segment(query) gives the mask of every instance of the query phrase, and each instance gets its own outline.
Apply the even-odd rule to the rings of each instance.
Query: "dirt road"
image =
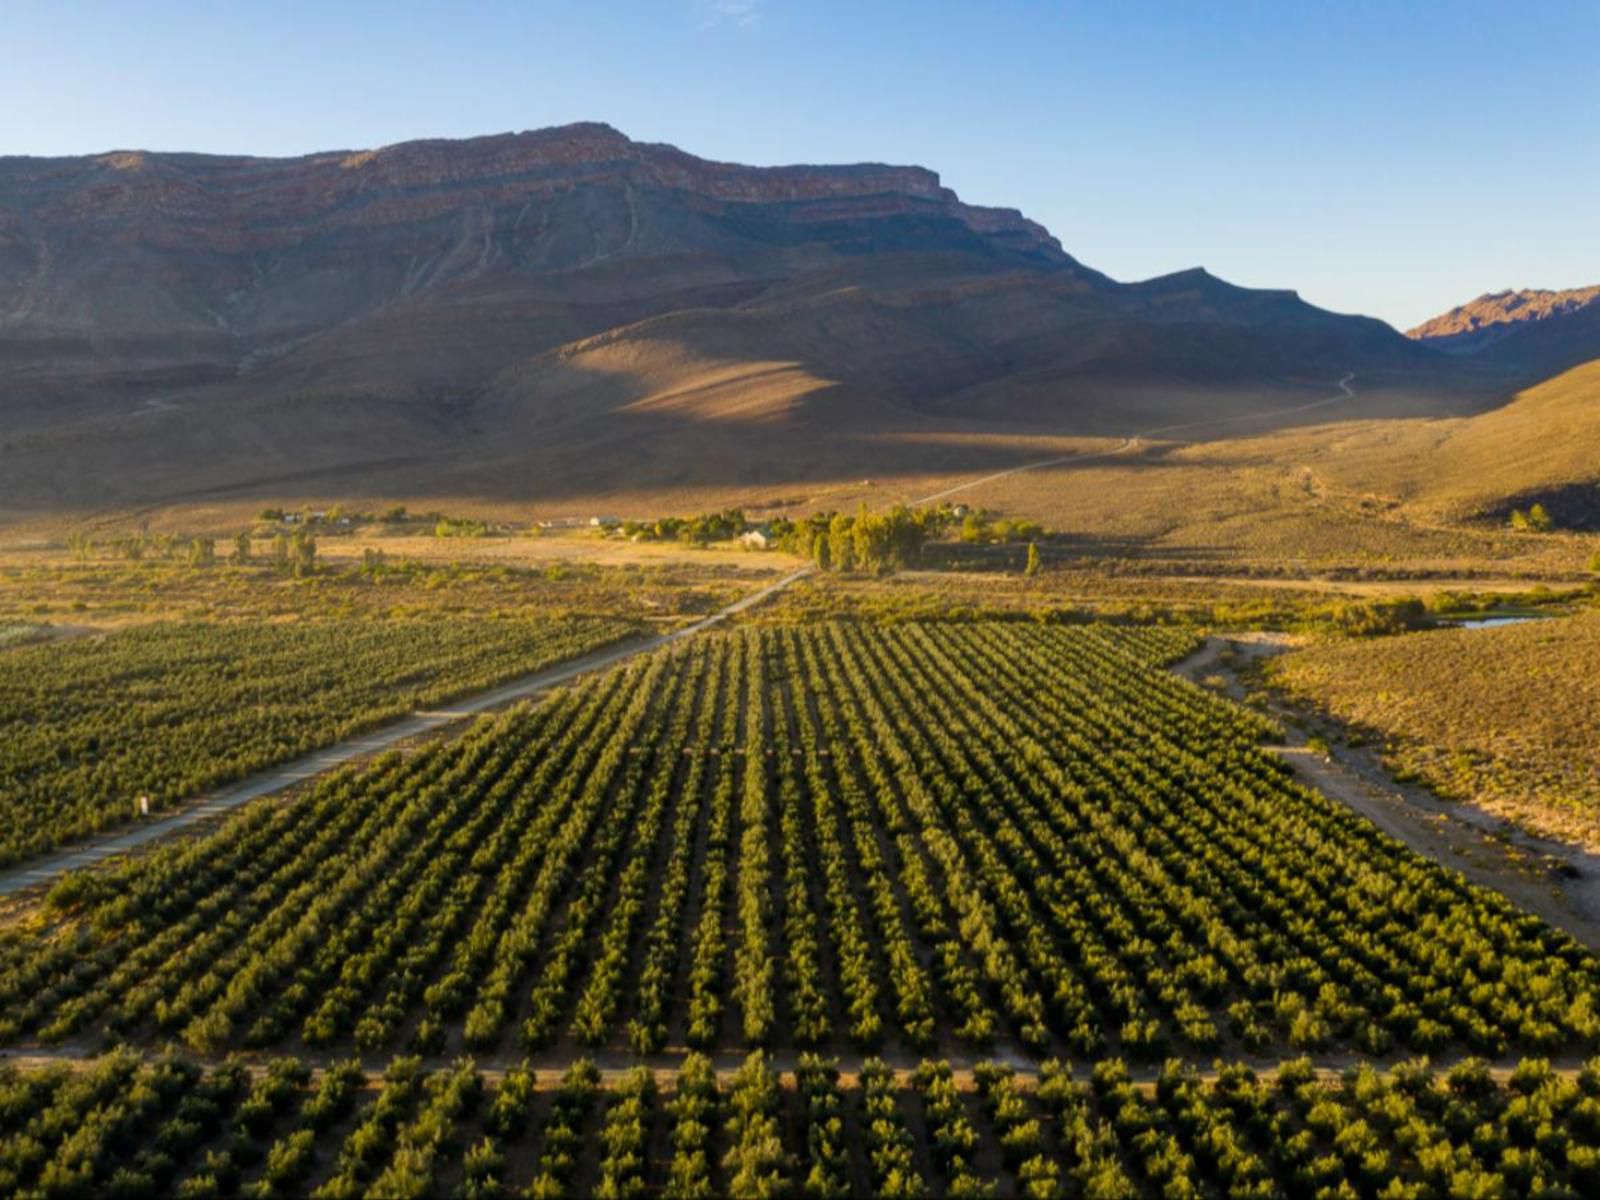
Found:
[[[0,871],[0,897],[52,882],[67,871],[89,866],[140,847],[259,798],[321,775],[353,760],[377,754],[400,743],[557,686],[585,674],[609,668],[629,658],[695,635],[759,604],[811,572],[805,568],[758,589],[697,622],[662,635],[615,644],[458,701],[446,709],[422,711],[373,732],[333,745],[214,793],[203,796],[177,810],[144,823],[69,846],[40,859]]]
[[[1386,833],[1432,860],[1459,871],[1474,883],[1496,891],[1593,948],[1600,949],[1600,856],[1526,835],[1471,804],[1441,801],[1424,787],[1395,782],[1370,748],[1345,746],[1328,736],[1328,753],[1309,745],[1317,731],[1303,715],[1275,705],[1271,713],[1284,725],[1286,741],[1273,749],[1307,784],[1365,816]],[[1201,649],[1172,667],[1178,673],[1196,682],[1211,677],[1224,679],[1229,696],[1242,701],[1245,691],[1236,669],[1243,664],[1290,649],[1292,642],[1284,635],[1246,634],[1209,638]],[[1552,860],[1564,864],[1564,875],[1551,870]]]

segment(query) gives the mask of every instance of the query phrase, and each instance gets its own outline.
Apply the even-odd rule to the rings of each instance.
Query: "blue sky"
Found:
[[[1074,256],[1123,280],[1199,265],[1240,284],[1294,288],[1316,304],[1377,315],[1403,327],[1488,289],[1600,283],[1600,4],[1255,0],[938,3],[934,0],[593,0],[589,3],[351,2],[203,3],[0,0],[0,154],[71,154],[126,147],[284,154],[603,119],[639,140],[669,141],[702,156],[754,163],[892,161],[931,166],[968,201],[1017,207],[1049,226]]]

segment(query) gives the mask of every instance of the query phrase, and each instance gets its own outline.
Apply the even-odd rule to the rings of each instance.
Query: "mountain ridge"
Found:
[[[950,432],[992,430],[1098,437],[1257,406],[1268,419],[1345,374],[1426,378],[1447,359],[1375,320],[1317,310],[1290,291],[1239,288],[1199,268],[1123,284],[1077,261],[1048,230],[1014,210],[966,205],[928,168],[882,165],[751,167],[716,162],[585,122],[553,129],[277,159],[128,151],[69,159],[0,159],[0,416],[5,419],[3,509],[152,504],[246,481],[337,478],[358,491],[375,463],[420,463],[407,488],[473,488],[534,500],[637,476],[640,452],[664,457],[650,472],[697,486],[801,469],[771,438],[774,424],[830,449],[803,468],[806,478],[881,473],[877,447],[899,421]],[[701,452],[707,419],[717,424],[720,452]]]
[[[1510,289],[1485,293],[1405,332],[1409,338],[1445,349],[1473,352],[1520,331],[1526,324],[1559,318],[1579,311],[1600,300],[1600,285],[1569,289]]]
[[[1015,209],[967,205],[927,167],[874,163],[756,167],[699,158],[668,144],[637,142],[604,123],[588,122],[537,130],[460,139],[418,139],[362,151],[337,150],[282,157],[211,155],[184,152],[120,151],[65,158],[0,157],[0,186],[15,199],[0,210],[8,230],[30,217],[42,222],[71,218],[112,223],[150,201],[157,217],[181,223],[184,237],[212,236],[218,249],[262,249],[293,235],[295,229],[282,218],[314,214],[318,202],[353,216],[372,203],[390,203],[389,218],[415,219],[433,214],[441,191],[500,183],[519,196],[570,187],[590,175],[607,175],[625,167],[637,168],[664,185],[723,202],[816,204],[808,215],[821,220],[850,215],[827,207],[826,202],[890,196],[940,205],[979,233],[1012,237],[1031,250],[1065,259],[1058,240]],[[246,220],[260,206],[270,208],[278,220],[250,236],[225,224]],[[144,234],[168,232],[153,221]],[[383,195],[383,188],[406,190],[400,197]]]

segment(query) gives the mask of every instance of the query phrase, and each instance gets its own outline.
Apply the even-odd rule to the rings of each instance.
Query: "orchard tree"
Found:
[[[291,547],[291,562],[293,575],[297,578],[305,577],[314,573],[316,568],[316,541],[306,529],[300,529],[293,537]]]
[[[831,520],[828,531],[829,558],[834,570],[848,572],[854,568],[854,540],[850,517],[838,513]]]

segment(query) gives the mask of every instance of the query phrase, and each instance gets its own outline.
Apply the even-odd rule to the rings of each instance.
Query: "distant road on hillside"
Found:
[[[1087,463],[1116,457],[1135,447],[1143,440],[1182,431],[1307,412],[1354,398],[1356,393],[1349,385],[1355,377],[1355,372],[1347,372],[1337,383],[1340,393],[1300,406],[1164,426],[1129,435],[1117,446],[1110,450],[1088,454],[1069,454],[1001,470],[942,490],[912,501],[914,506],[925,506],[937,503],[953,495],[1021,473],[1056,466]]]

